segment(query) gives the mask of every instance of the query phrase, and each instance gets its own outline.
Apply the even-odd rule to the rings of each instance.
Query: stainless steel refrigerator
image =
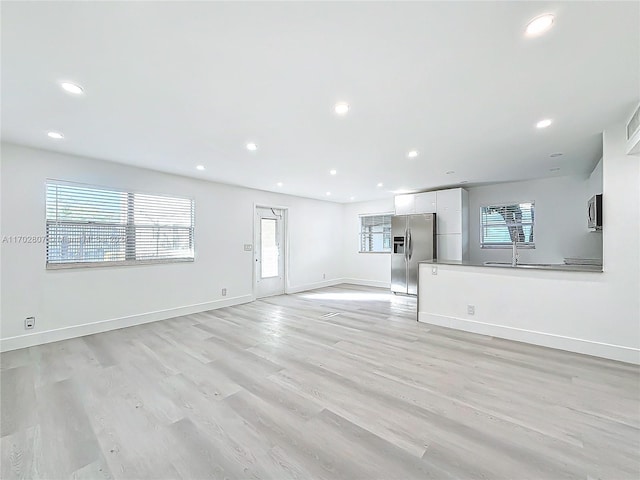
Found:
[[[395,293],[417,295],[418,265],[420,261],[436,259],[436,228],[435,213],[428,214],[402,215],[392,216],[392,244],[391,267],[391,290]]]

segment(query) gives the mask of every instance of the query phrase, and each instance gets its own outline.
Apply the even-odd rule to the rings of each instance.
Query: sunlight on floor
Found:
[[[301,296],[306,299],[315,300],[355,301],[382,301],[396,303],[406,303],[416,300],[412,297],[398,296],[388,293],[352,292],[337,293],[316,293],[302,294]]]

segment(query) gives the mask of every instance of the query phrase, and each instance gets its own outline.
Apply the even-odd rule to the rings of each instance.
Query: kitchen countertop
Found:
[[[578,265],[556,264],[518,264],[516,267],[512,266],[510,262],[490,262],[482,263],[466,261],[446,260],[429,260],[419,262],[420,264],[443,265],[451,265],[468,266],[488,268],[528,269],[541,270],[573,271],[582,272],[589,272],[602,273],[602,266],[598,265]]]

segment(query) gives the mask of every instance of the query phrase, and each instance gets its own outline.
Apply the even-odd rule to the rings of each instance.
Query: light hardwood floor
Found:
[[[524,479],[637,479],[640,474],[640,369],[630,365],[416,323],[414,299],[390,295],[384,290],[344,285],[293,295],[268,298],[256,302],[2,354],[1,478],[121,478],[400,479],[497,478]]]

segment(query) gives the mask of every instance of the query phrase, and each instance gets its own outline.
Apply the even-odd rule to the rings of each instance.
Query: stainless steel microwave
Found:
[[[602,229],[603,222],[602,201],[602,194],[597,194],[590,198],[588,202],[588,228],[590,228],[598,230]]]

